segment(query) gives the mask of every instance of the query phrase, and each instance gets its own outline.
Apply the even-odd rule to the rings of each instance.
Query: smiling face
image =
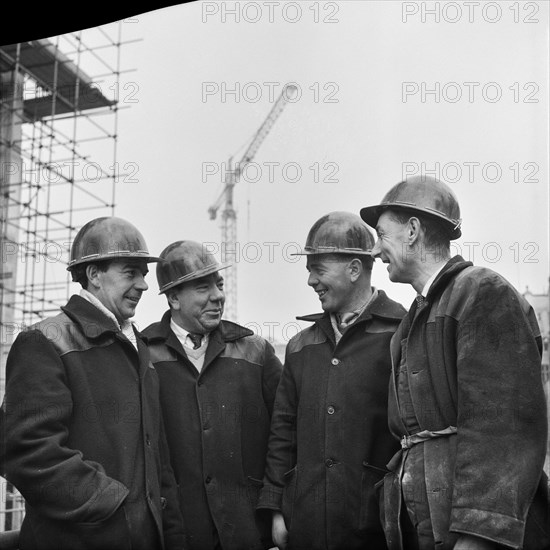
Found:
[[[372,251],[372,256],[381,259],[383,263],[387,264],[389,278],[392,282],[411,283],[411,272],[409,264],[412,257],[405,253],[409,239],[408,231],[409,229],[408,223],[401,223],[394,218],[388,210],[381,214],[376,227],[378,238]]]
[[[335,255],[325,254],[319,255],[311,255],[307,257],[307,269],[309,273],[307,284],[312,287],[317,294],[320,300],[322,308],[325,312],[336,313],[345,312],[354,310],[355,305],[355,295],[352,281],[353,277],[349,259],[340,258]]]
[[[184,283],[168,291],[168,298],[171,308],[173,318],[176,323],[187,331],[205,334],[215,329],[221,321],[225,300],[225,295],[223,291],[223,278],[218,271],[213,274]]]
[[[87,289],[94,294],[108,310],[112,312],[120,322],[135,316],[135,310],[144,291],[149,288],[144,278],[148,272],[147,262],[143,260],[112,260],[105,271],[101,271],[96,265],[87,266],[87,273],[90,283]]]

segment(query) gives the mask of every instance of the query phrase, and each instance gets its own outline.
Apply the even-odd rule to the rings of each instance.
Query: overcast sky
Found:
[[[119,114],[118,162],[135,168],[133,176],[117,184],[116,214],[131,221],[141,229],[152,252],[157,253],[174,240],[189,239],[220,244],[219,220],[211,222],[207,210],[222,190],[224,165],[232,154],[238,161],[287,81],[297,84],[301,96],[286,107],[261,146],[251,167],[234,189],[238,221],[238,320],[267,335],[275,322],[277,339],[289,339],[296,331],[295,316],[321,310],[316,294],[306,284],[305,259],[289,255],[304,244],[309,227],[321,216],[336,209],[357,213],[364,206],[378,203],[389,188],[409,174],[435,170],[456,191],[462,211],[463,236],[452,248],[465,258],[498,271],[520,290],[548,291],[548,2],[413,2],[357,0],[332,2],[199,2],[160,9],[134,17],[123,24],[123,39],[141,39],[122,48],[122,66],[135,71],[122,74],[119,91],[123,107]],[[140,329],[159,318],[166,307],[151,271],[149,292],[144,296],[135,319]],[[408,307],[415,294],[410,287],[389,282],[384,264],[375,262],[372,283]]]

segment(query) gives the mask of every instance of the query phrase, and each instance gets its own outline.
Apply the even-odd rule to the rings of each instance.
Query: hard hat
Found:
[[[144,238],[134,225],[123,219],[115,217],[101,217],[90,221],[79,230],[73,242],[70,253],[70,258],[67,270],[72,271],[78,266],[92,262],[123,258],[142,259],[148,262],[158,262],[159,258],[151,256],[148,251]]]
[[[294,255],[332,254],[369,255],[374,245],[374,238],[369,229],[359,216],[350,212],[335,211],[328,214],[316,221],[309,231],[303,251]]]
[[[156,272],[160,295],[170,289],[185,282],[200,278],[211,274],[231,266],[231,264],[219,264],[212,253],[211,253],[200,243],[188,240],[173,242],[160,253],[160,260],[156,268]]]
[[[398,183],[385,195],[380,204],[362,208],[360,214],[363,220],[372,227],[376,227],[378,219],[384,210],[389,208],[422,213],[438,221],[449,230],[451,240],[458,239],[461,235],[461,222],[459,205],[456,197],[451,188],[439,180],[429,176],[414,176]]]

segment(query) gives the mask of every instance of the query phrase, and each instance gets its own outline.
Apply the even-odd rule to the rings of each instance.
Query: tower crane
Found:
[[[237,248],[237,216],[233,203],[233,190],[245,168],[253,159],[262,143],[288,102],[294,98],[298,91],[296,85],[288,84],[283,87],[282,92],[263,123],[257,131],[241,159],[234,166],[233,157],[229,158],[224,188],[216,201],[208,210],[211,220],[216,219],[219,208],[223,205],[221,229],[221,240],[222,258],[226,259],[229,255],[235,257],[233,265],[224,273],[226,294],[226,303],[225,308],[226,316],[233,321],[237,321],[237,267],[238,261]]]

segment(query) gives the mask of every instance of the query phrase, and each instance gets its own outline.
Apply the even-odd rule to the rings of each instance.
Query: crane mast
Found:
[[[223,209],[221,217],[221,244],[222,260],[234,264],[224,272],[226,300],[225,307],[225,315],[229,320],[237,321],[237,272],[239,257],[237,249],[237,215],[233,202],[233,190],[245,168],[253,159],[262,143],[286,105],[297,94],[297,87],[289,83],[284,88],[263,123],[257,131],[241,159],[234,165],[233,156],[229,158],[224,188],[216,201],[208,210],[211,220],[216,219],[219,208],[223,205]]]

